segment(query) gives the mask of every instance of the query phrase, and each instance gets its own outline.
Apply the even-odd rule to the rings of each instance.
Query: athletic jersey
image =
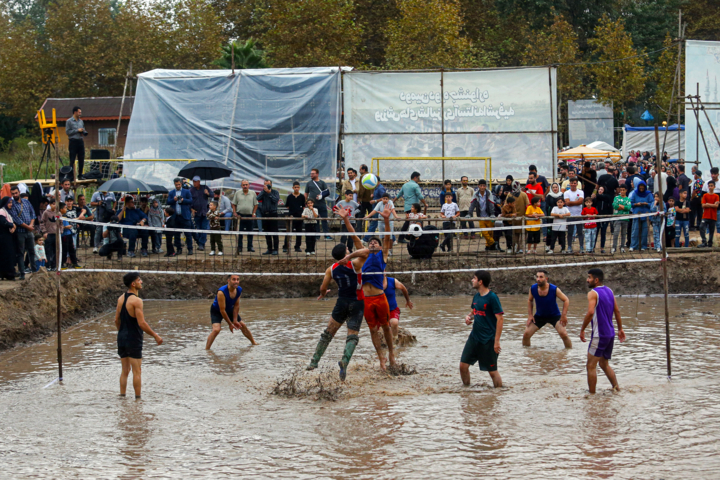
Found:
[[[372,285],[381,290],[383,290],[383,275],[379,274],[369,275],[365,275],[365,273],[376,272],[383,273],[385,270],[386,264],[384,260],[383,251],[381,250],[374,253],[370,253],[368,257],[365,261],[362,267],[362,283]]]
[[[549,290],[546,296],[540,296],[538,290],[538,286],[537,283],[531,286],[531,290],[536,306],[536,311],[535,315],[539,317],[549,317],[560,316],[561,313],[557,305],[557,301],[556,292],[557,288],[554,284],[549,284]]]
[[[605,286],[600,286],[593,289],[598,296],[598,299],[593,317],[591,323],[592,331],[591,338],[600,337],[615,337],[615,332],[614,327],[612,322],[614,311],[615,300],[614,295],[611,289]]]
[[[494,292],[490,291],[484,296],[480,295],[480,293],[476,293],[473,298],[472,306],[473,320],[473,326],[471,336],[475,340],[484,344],[495,339],[497,324],[497,319],[496,315],[504,313],[498,297]]]
[[[361,274],[356,273],[351,262],[346,265],[340,265],[337,263],[333,264],[331,268],[333,281],[334,280],[338,287],[338,298],[347,298],[359,300],[363,300],[363,292],[361,288]]]
[[[225,297],[225,309],[228,316],[232,315],[235,304],[238,300],[242,292],[242,287],[238,286],[237,291],[235,298],[230,298],[229,290],[228,285],[224,285],[217,290],[223,293]],[[216,295],[215,299],[210,309],[220,314],[220,309],[218,301],[218,296]]]
[[[391,277],[387,277],[387,287],[384,291],[389,305],[389,309],[392,313],[392,311],[398,308],[396,296],[396,283],[395,279]]]
[[[129,292],[124,294],[124,299],[120,314],[120,327],[117,336],[117,341],[118,347],[121,347],[133,349],[142,348],[143,342],[143,332],[138,323],[136,318],[131,316],[127,310],[126,305],[130,296],[134,296],[135,294]]]

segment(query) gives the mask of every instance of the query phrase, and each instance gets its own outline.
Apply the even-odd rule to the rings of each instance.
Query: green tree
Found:
[[[400,0],[399,5],[400,17],[390,21],[388,27],[388,44],[386,52],[386,67],[393,69],[417,69],[442,67],[449,68],[471,67],[475,64],[474,53],[471,42],[460,33],[464,22],[459,1],[455,0]]]
[[[261,39],[265,50],[268,63],[274,67],[300,67],[323,66],[354,65],[360,60],[361,40],[362,28],[355,22],[354,4],[352,0],[302,0],[289,2],[282,0],[275,0],[268,9],[260,13],[267,28]]]
[[[699,40],[703,40],[720,41],[720,3],[715,0],[692,0],[683,6],[683,22],[688,22],[686,37]]]
[[[650,97],[650,101],[659,111],[663,112],[663,118],[668,114],[668,109],[670,106],[670,123],[676,122],[680,123],[677,117],[677,106],[675,103],[679,98],[684,96],[684,84],[685,80],[684,71],[684,61],[681,60],[680,71],[680,82],[679,87],[676,78],[676,72],[678,53],[677,45],[673,45],[673,38],[668,34],[665,39],[664,46],[669,48],[663,51],[656,62],[652,65],[653,69],[650,77],[654,91]],[[675,88],[674,103],[670,105],[672,91],[675,84]]]
[[[389,20],[395,18],[399,15],[398,5],[396,0],[355,0],[355,14],[358,22],[362,27],[361,43],[362,47],[362,56],[363,60],[369,67],[378,68],[385,64],[385,56],[388,40],[386,32]]]
[[[227,45],[221,46],[221,58],[213,62],[213,65],[226,69],[233,68],[232,59],[234,50],[235,61],[234,65],[236,69],[251,69],[266,68],[262,50],[256,49],[256,43],[252,38],[243,43],[238,43],[234,41]]]
[[[603,15],[596,28],[594,37],[588,41],[595,61],[604,63],[596,63],[589,66],[590,72],[594,80],[598,99],[605,104],[612,102],[616,110],[623,111],[625,106],[635,101],[643,94],[645,83],[645,77],[643,65],[644,57],[628,58],[643,53],[635,50],[630,35],[625,31],[623,19],[613,20],[607,15]],[[619,62],[611,60],[625,59]]]
[[[516,10],[503,14],[497,9],[495,0],[460,0],[465,24],[463,30],[464,34],[473,44],[479,64],[485,66],[517,66],[522,65],[530,34],[530,26],[523,12]]]

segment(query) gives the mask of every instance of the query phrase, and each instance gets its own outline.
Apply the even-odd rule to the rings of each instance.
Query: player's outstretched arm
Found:
[[[343,209],[337,209],[336,214],[342,218],[346,228],[349,233],[355,233],[355,230],[350,221],[349,216],[347,211]],[[356,249],[362,249],[363,247],[362,242],[356,234],[351,236],[354,245]]]
[[[563,307],[562,309],[560,321],[563,326],[567,326],[567,314],[569,310],[570,301],[568,297],[561,291],[559,287],[556,290],[556,295],[563,303]]]
[[[329,292],[329,286],[332,279],[332,266],[327,268],[322,283],[320,287],[320,294],[316,300],[321,300],[326,297]]]
[[[388,204],[380,214],[383,219],[385,227],[385,233],[388,233],[384,236],[383,243],[383,253],[384,261],[387,262],[388,253],[392,248],[392,244],[393,244],[390,226],[390,220],[389,220],[392,210]]]
[[[370,251],[367,247],[362,249],[359,249],[352,253],[348,255],[338,262],[341,265],[345,265],[350,261],[355,258],[361,258],[366,259],[369,255]]]
[[[414,305],[410,299],[409,292],[405,286],[400,282],[396,279],[395,281],[396,289],[399,289],[402,293],[405,298],[407,307],[412,310],[414,306]]]
[[[618,327],[618,338],[620,342],[624,342],[626,340],[626,336],[622,326],[622,321],[618,305],[616,300],[615,299],[614,308],[614,313]]]

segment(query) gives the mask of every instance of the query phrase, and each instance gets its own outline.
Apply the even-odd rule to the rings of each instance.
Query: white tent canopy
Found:
[[[644,152],[645,151],[654,152],[656,148],[655,134],[654,127],[633,127],[626,124],[623,129],[623,138],[622,155],[625,160],[627,158],[631,150]],[[667,139],[665,143],[665,150],[668,154],[670,158],[685,158],[685,128],[682,124],[678,130],[678,125],[671,125],[667,130]],[[665,127],[659,127],[659,140],[661,150],[665,136]],[[678,151],[678,134],[680,138],[680,148]]]
[[[592,148],[599,150],[611,152],[618,152],[618,149],[603,141],[596,141],[587,145],[587,147]]]

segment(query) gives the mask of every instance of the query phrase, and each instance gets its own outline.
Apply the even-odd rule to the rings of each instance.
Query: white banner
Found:
[[[699,94],[704,106],[708,108],[720,108],[720,98],[718,94],[718,77],[720,77],[720,42],[702,41],[686,41],[686,72],[685,95],[696,95],[699,85]],[[710,179],[708,155],[703,144],[703,140],[698,131],[696,117],[688,99],[685,113],[686,123],[686,160],[691,161],[700,160],[699,169],[703,172],[705,180]],[[699,111],[700,124],[713,166],[720,166],[720,147],[716,141],[705,113]],[[720,110],[706,110],[716,133],[720,134]]]
[[[574,101],[570,100],[568,104],[569,144],[572,148],[581,145],[587,145],[596,141],[602,141],[614,146],[613,115],[613,110],[612,105],[606,106],[601,103],[594,100],[580,100]]]

